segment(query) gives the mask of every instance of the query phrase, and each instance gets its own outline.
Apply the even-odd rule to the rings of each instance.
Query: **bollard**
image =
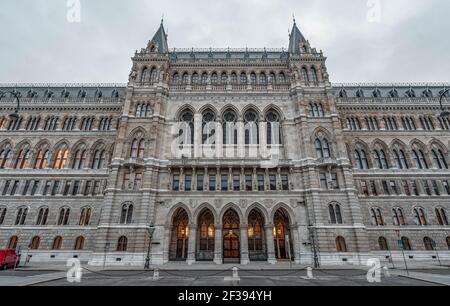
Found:
[[[224,281],[230,281],[234,282],[236,281],[240,281],[239,272],[238,274],[238,269],[237,267],[233,267],[232,272],[232,277],[226,277],[225,276]]]
[[[312,279],[314,278],[313,275],[313,269],[311,267],[307,267],[307,277],[308,279]]]
[[[156,281],[160,279],[159,271],[160,270],[156,269],[155,268],[153,276],[153,280]]]
[[[387,266],[385,266],[384,265],[383,270],[385,277],[390,277],[390,275],[391,277],[390,272]]]

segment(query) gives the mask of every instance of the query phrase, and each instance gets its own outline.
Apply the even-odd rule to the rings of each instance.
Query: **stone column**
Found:
[[[267,245],[267,249],[268,263],[272,264],[276,264],[277,261],[276,260],[275,255],[273,229],[274,225],[272,224],[266,224],[265,227],[266,241]]]
[[[241,224],[240,231],[240,244],[241,260],[241,264],[245,264],[244,265],[249,263],[249,259],[248,242],[248,225],[246,224]]]
[[[190,224],[189,227],[189,235],[188,248],[188,252],[187,263],[190,265],[196,262],[196,240],[197,226],[194,224]]]
[[[215,243],[214,258],[214,262],[217,264],[222,264],[222,239],[222,234],[223,236],[222,229],[222,224],[216,224],[215,227]]]

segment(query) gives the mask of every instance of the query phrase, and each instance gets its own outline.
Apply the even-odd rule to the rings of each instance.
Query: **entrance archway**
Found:
[[[274,226],[273,233],[274,237],[275,255],[278,260],[285,260],[290,259],[293,255],[293,247],[290,229],[290,222],[288,214],[283,208],[279,208],[276,212],[274,216]]]
[[[250,213],[248,217],[248,241],[249,259],[252,261],[267,261],[267,252],[265,236],[264,227],[265,222],[262,213],[257,209],[253,209]]]
[[[224,263],[235,263],[240,261],[240,220],[238,214],[233,209],[229,209],[223,216],[223,259]]]
[[[198,219],[197,242],[197,252],[196,259],[199,261],[211,261],[214,259],[215,239],[214,215],[212,213],[209,209],[204,209],[200,214]]]
[[[180,208],[176,210],[173,219],[172,226],[171,239],[169,253],[169,259],[173,261],[183,261],[187,259],[188,250],[189,234],[189,218],[187,213],[184,209]]]

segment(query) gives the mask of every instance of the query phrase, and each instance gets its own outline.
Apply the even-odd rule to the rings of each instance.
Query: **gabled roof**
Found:
[[[158,30],[152,39],[151,42],[157,45],[158,45],[158,53],[165,54],[167,54],[169,51],[167,40],[167,36],[165,32],[163,24],[163,20],[161,20],[161,22],[160,26]]]
[[[290,39],[288,52],[292,54],[296,54],[300,53],[300,43],[302,42],[306,42],[305,38],[297,26],[295,21],[294,19],[294,23],[293,28],[290,35]]]

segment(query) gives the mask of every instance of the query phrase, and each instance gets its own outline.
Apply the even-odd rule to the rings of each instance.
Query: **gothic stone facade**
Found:
[[[0,126],[0,247],[19,248],[30,261],[60,262],[75,256],[92,264],[143,265],[149,247],[152,264],[162,264],[172,261],[225,263],[262,261],[274,263],[292,258],[299,264],[311,264],[315,253],[322,264],[359,263],[370,257],[402,259],[401,247],[409,260],[450,260],[450,230],[447,217],[450,207],[449,165],[450,121],[439,117],[439,96],[447,85],[401,84],[354,85],[330,83],[323,54],[312,47],[294,24],[288,49],[234,50],[169,50],[162,23],[154,38],[132,58],[133,63],[128,85],[1,85]],[[176,156],[173,152],[174,135],[171,127],[181,121],[191,128],[211,121],[219,124],[209,135],[219,135],[214,145],[220,150],[235,149],[235,144],[244,145],[245,150],[263,140],[249,135],[240,123],[254,122],[260,131],[275,122],[280,122],[280,139],[273,146],[279,143],[280,154],[275,167],[265,167],[259,158],[238,155],[196,156]],[[221,136],[225,123],[234,122],[238,128],[231,138]],[[202,145],[202,131],[194,127],[191,142],[196,145]],[[8,117],[15,107],[16,100],[12,92],[19,96],[21,104],[18,118]]]

